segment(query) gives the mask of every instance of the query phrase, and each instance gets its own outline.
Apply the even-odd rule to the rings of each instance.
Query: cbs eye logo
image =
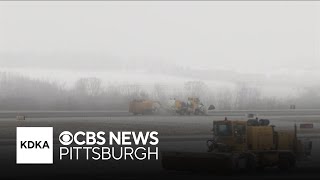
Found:
[[[73,141],[73,135],[68,131],[64,131],[60,134],[59,139],[60,143],[63,145],[70,145]]]

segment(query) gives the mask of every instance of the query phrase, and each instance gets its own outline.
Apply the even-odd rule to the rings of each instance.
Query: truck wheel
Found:
[[[256,166],[256,171],[259,172],[263,172],[265,168],[264,166],[258,166],[257,168]]]
[[[280,156],[278,164],[278,168],[281,170],[286,171],[291,169],[295,167],[296,161],[294,156],[290,154],[282,154],[284,155]]]
[[[254,155],[250,154],[248,154],[247,157],[247,162],[246,167],[247,171],[251,172],[255,170],[256,168],[256,161]]]
[[[290,163],[290,168],[294,168],[296,165],[296,161],[294,157],[289,163]]]
[[[290,163],[288,159],[280,159],[279,161],[278,168],[283,171],[285,171],[289,169],[290,167]]]

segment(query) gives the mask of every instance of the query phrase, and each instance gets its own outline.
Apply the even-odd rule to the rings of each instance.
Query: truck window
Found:
[[[217,125],[216,128],[217,132],[216,133],[217,136],[232,136],[232,130],[231,125],[230,125],[220,124],[222,125]]]
[[[243,125],[235,125],[234,128],[234,136],[242,136],[246,134],[246,127]]]

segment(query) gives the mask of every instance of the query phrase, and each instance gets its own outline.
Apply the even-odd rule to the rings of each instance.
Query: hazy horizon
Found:
[[[154,83],[166,83],[170,86],[179,85],[191,80],[201,80],[213,88],[220,88],[233,86],[238,83],[245,83],[260,87],[269,96],[281,96],[294,94],[301,89],[320,86],[315,83],[320,81],[320,6],[319,2],[0,2],[0,72],[14,72],[35,78],[55,80],[72,84],[78,77],[100,77],[104,82],[137,83],[146,85]]]

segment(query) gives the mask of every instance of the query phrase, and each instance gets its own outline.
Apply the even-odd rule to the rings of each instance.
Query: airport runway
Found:
[[[126,111],[0,111],[0,118],[14,118],[18,115],[22,115],[28,118],[40,118],[61,117],[120,117],[133,116],[133,114]],[[320,116],[320,109],[296,109],[294,110],[245,110],[229,111],[215,110],[208,113],[208,116],[243,116],[246,114],[251,113],[256,114],[260,116]],[[158,116],[164,114],[156,114],[154,115],[147,115],[150,116]]]
[[[116,179],[128,179],[143,178],[147,177],[153,179],[173,178],[177,179],[181,178],[186,179],[190,178],[190,175],[197,179],[233,179],[239,176],[248,179],[254,179],[263,177],[276,178],[287,178],[293,179],[297,177],[309,178],[318,177],[319,163],[318,154],[314,153],[318,157],[314,157],[312,161],[305,164],[298,163],[294,171],[281,173],[276,168],[268,169],[262,172],[258,172],[253,174],[247,173],[248,174],[243,173],[229,172],[228,174],[224,175],[205,172],[191,172],[167,171],[162,168],[161,163],[161,153],[159,160],[143,161],[86,161],[82,159],[77,161],[73,160],[59,160],[58,149],[59,144],[55,144],[54,157],[55,157],[54,164],[49,166],[37,165],[30,166],[26,165],[15,165],[15,146],[13,142],[9,144],[0,146],[0,154],[1,166],[3,171],[0,177],[7,178],[21,179],[26,178],[35,179],[67,178],[81,178],[85,177],[89,179],[112,179],[115,177],[119,177]],[[202,140],[190,139],[183,141],[167,141],[161,138],[160,151],[165,151],[206,152],[206,148],[205,141]],[[316,143],[315,150],[319,149],[319,143]],[[320,139],[312,139],[318,141]]]
[[[212,121],[224,119],[224,115],[231,116],[230,119],[238,119],[238,116],[243,116],[249,111],[215,111],[216,115],[206,116],[161,116],[157,115],[151,116],[134,116],[127,112],[91,111],[82,112],[68,111],[57,111],[59,112],[45,111],[39,112],[23,111],[19,115],[26,115],[27,119],[23,121],[16,120],[15,116],[18,112],[0,112],[0,121],[0,165],[5,173],[0,174],[0,180],[2,175],[6,174],[5,178],[23,178],[27,177],[34,178],[37,172],[40,178],[46,177],[49,178],[54,174],[56,178],[77,177],[85,177],[99,179],[103,179],[112,178],[116,176],[125,179],[135,177],[146,177],[148,173],[152,177],[161,177],[161,179],[169,177],[180,177],[186,179],[191,173],[169,172],[162,169],[161,164],[161,160],[137,162],[138,161],[112,162],[63,161],[55,160],[54,166],[18,166],[15,164],[16,148],[15,143],[16,127],[23,126],[50,126],[54,127],[54,137],[55,157],[58,157],[57,152],[57,148],[60,144],[58,138],[60,133],[65,130],[72,132],[81,130],[86,131],[121,131],[125,130],[130,131],[147,131],[154,130],[159,132],[160,145],[159,145],[160,151],[177,151],[200,152],[206,152],[206,140],[211,138]],[[295,114],[291,111],[250,111],[250,113],[256,113],[262,116],[268,116],[273,124],[278,128],[293,128],[294,123],[309,122],[314,124],[314,128],[302,133],[314,142],[312,154],[313,158],[311,162],[303,164],[310,177],[309,171],[317,176],[319,171],[320,157],[319,151],[320,147],[319,133],[320,123],[320,114],[318,110],[309,110],[307,111],[293,111],[298,114]],[[295,170],[294,174],[279,174],[273,170],[254,175],[243,174],[244,177],[255,178],[263,176],[292,178],[298,176],[304,178],[306,174],[300,169]],[[193,175],[197,180],[199,175],[206,179],[219,177],[226,178],[231,176],[220,176],[203,173]],[[276,113],[281,114],[276,117]],[[319,168],[314,170],[311,168]]]

